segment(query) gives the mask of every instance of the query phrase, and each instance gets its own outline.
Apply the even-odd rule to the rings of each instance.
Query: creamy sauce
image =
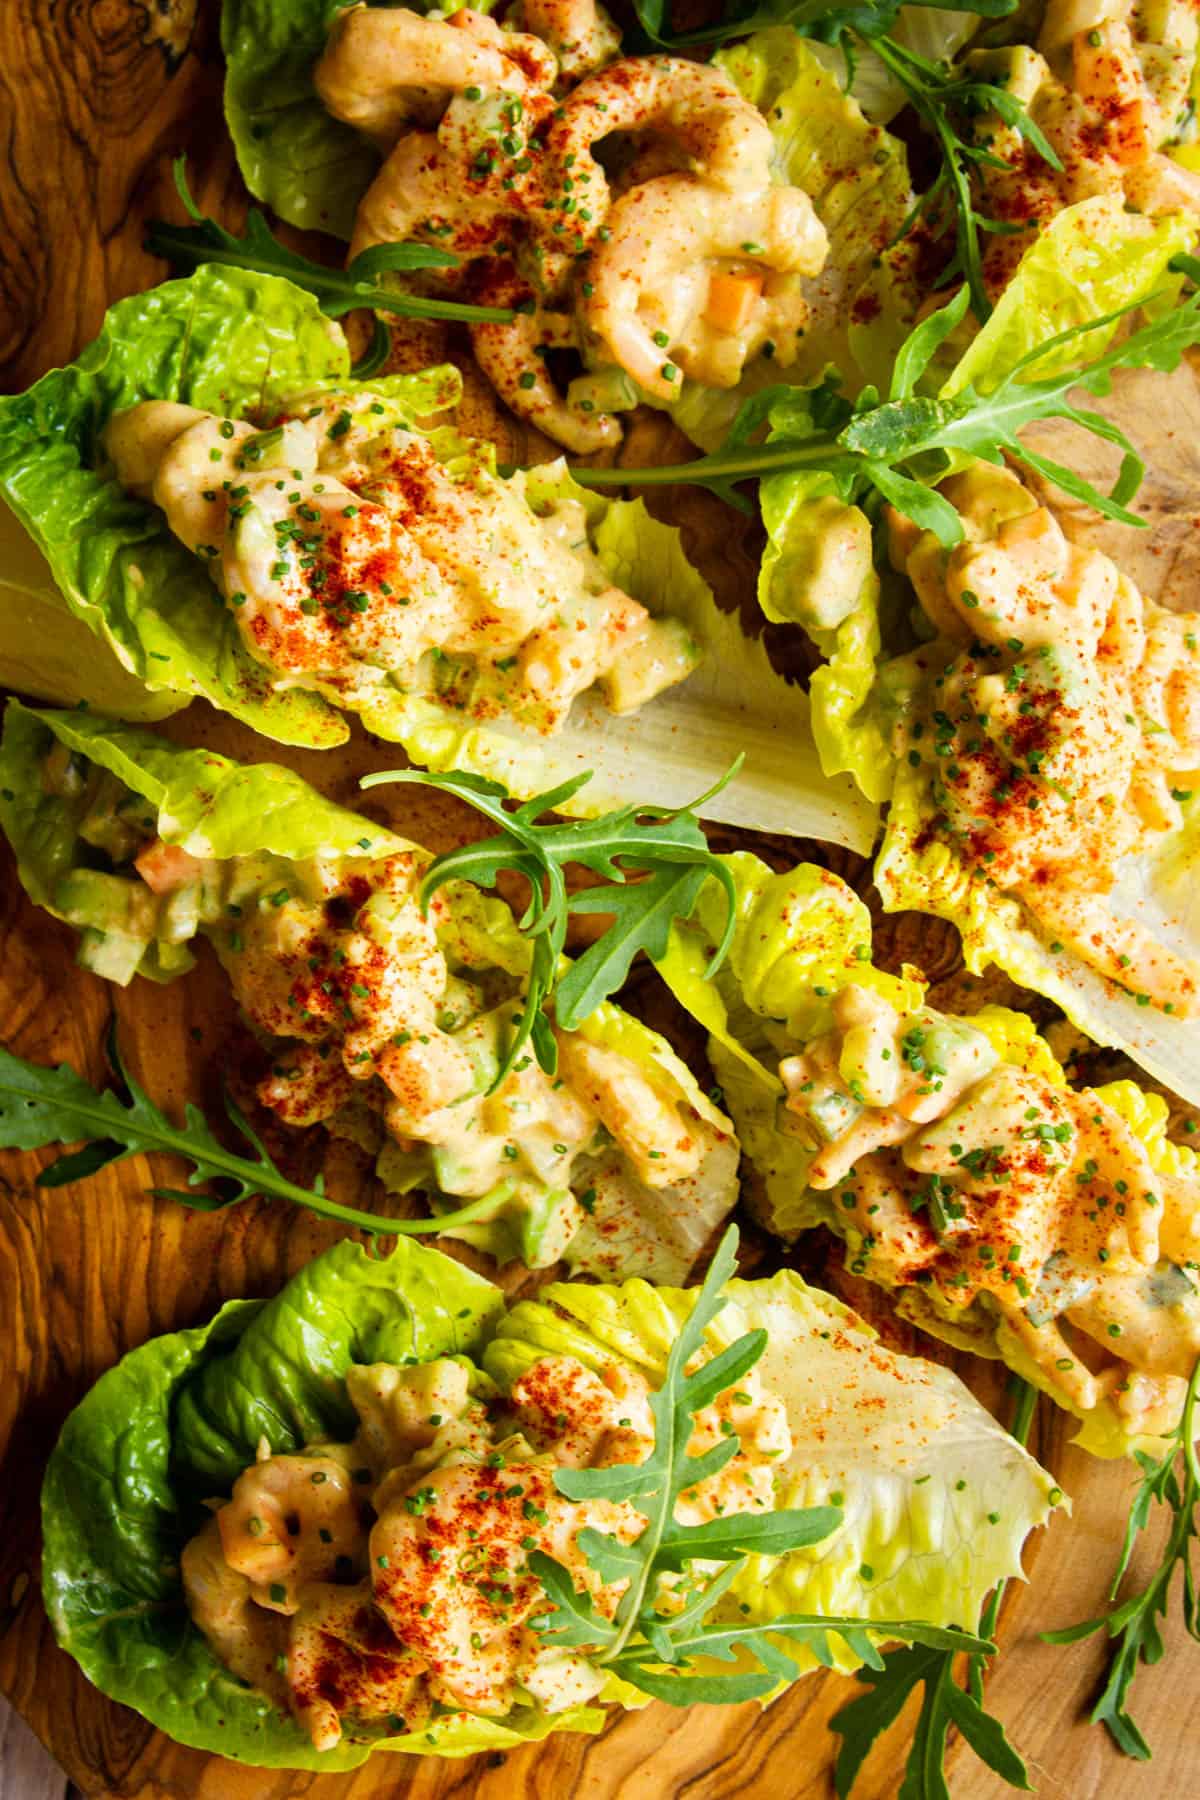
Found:
[[[603,1584],[578,1547],[579,1531],[590,1526],[632,1543],[646,1523],[629,1502],[569,1502],[554,1486],[555,1470],[642,1462],[654,1444],[645,1378],[623,1364],[608,1365],[599,1376],[568,1355],[533,1362],[505,1402],[477,1399],[467,1365],[447,1358],[419,1367],[353,1366],[346,1383],[361,1426],[353,1444],[313,1445],[296,1455],[260,1455],[182,1556],[183,1580],[191,1614],[222,1663],[290,1710],[320,1750],[383,1724],[393,1733],[418,1730],[436,1706],[498,1718],[531,1701],[552,1713],[593,1697],[603,1685],[604,1673],[584,1652],[551,1648],[529,1624],[548,1604],[528,1558],[538,1550],[560,1562],[605,1617],[612,1617],[626,1584]],[[723,1469],[685,1492],[676,1511],[681,1523],[772,1507],[776,1472],[793,1451],[785,1410],[752,1369],[697,1415],[689,1452],[697,1456],[736,1432],[739,1451]]]
[[[119,480],[162,507],[171,530],[205,565],[231,611],[246,649],[283,686],[311,687],[351,710],[395,692],[420,695],[477,722],[506,717],[546,735],[561,728],[576,697],[595,684],[615,711],[630,710],[692,672],[700,653],[677,621],[652,619],[640,604],[611,584],[590,548],[583,507],[565,499],[552,511],[550,527],[530,509],[520,488],[478,467],[452,474],[440,463],[428,439],[412,431],[389,401],[368,392],[295,398],[294,411],[262,429],[170,403],[146,401],[115,416],[105,439]]]
[[[1138,1136],[1099,1092],[1067,1088],[1002,1060],[986,1032],[928,1009],[904,1016],[872,989],[850,985],[834,1001],[835,1029],[780,1065],[793,1127],[814,1150],[808,1184],[831,1194],[836,1224],[858,1247],[851,1269],[895,1289],[916,1283],[938,1316],[992,1335],[998,1322],[1010,1330],[1050,1384],[1084,1412],[1109,1399],[1134,1432],[1171,1429],[1200,1349],[1200,1293],[1194,1273],[1196,1195],[1155,1174]]]
[[[963,520],[966,540],[951,552],[894,514],[891,523],[893,561],[907,572],[938,638],[907,660],[922,679],[927,708],[897,731],[896,756],[928,774],[932,816],[919,841],[945,840],[970,870],[1022,901],[1051,947],[1066,948],[1146,1003],[1187,1018],[1200,1006],[1198,969],[1138,924],[1116,917],[1107,903],[1123,857],[1149,850],[1165,834],[1179,830],[1200,769],[1200,614],[1168,612],[1139,594],[1104,554],[1072,544],[1014,475],[980,467],[943,485]]]

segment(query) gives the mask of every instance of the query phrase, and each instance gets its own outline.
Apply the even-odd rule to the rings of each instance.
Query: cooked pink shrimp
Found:
[[[447,20],[429,18],[407,9],[374,9],[358,6],[338,14],[313,79],[318,92],[329,112],[370,136],[384,151],[392,148],[408,125],[435,126],[454,95],[469,87],[522,95],[552,86],[556,72],[555,57],[536,36],[503,32],[490,18],[466,7]]]
[[[362,1511],[352,1474],[343,1462],[324,1455],[268,1455],[243,1472],[234,1485],[231,1499],[217,1512],[216,1521],[226,1564],[252,1584],[258,1603],[287,1614],[296,1611],[296,1589],[308,1580],[330,1579],[339,1556],[354,1555],[361,1548],[364,1528]]]
[[[794,359],[797,335],[809,313],[798,277],[819,273],[827,252],[827,238],[808,197],[801,189],[766,185],[749,194],[734,194],[689,175],[671,175],[651,180],[620,198],[608,216],[608,239],[593,250],[581,294],[580,313],[589,360],[615,362],[652,395],[667,401],[679,393],[678,370],[716,387],[735,386],[747,360],[770,342],[781,365]],[[709,319],[711,282],[722,273],[748,276],[754,302],[733,331]]]
[[[570,83],[612,61],[620,47],[620,33],[605,9],[594,0],[520,0],[517,14],[522,25],[550,45],[558,59],[563,78]]]
[[[484,324],[471,326],[472,346],[480,368],[510,409],[574,452],[584,454],[620,443],[623,430],[615,416],[572,403],[555,385],[542,353],[548,349],[579,348],[579,328],[573,313],[539,306],[535,311],[518,313],[510,324]],[[513,306],[528,290],[511,269],[503,267],[476,285],[473,297],[485,304]]]

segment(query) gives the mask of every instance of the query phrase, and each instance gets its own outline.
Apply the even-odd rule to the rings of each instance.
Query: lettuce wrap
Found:
[[[1152,1074],[1190,1098],[1200,1097],[1200,1057],[1189,1013],[1200,945],[1193,870],[1200,832],[1183,715],[1159,722],[1155,714],[1195,678],[1195,638],[1188,621],[1141,600],[1111,565],[1088,565],[1090,576],[1109,581],[1116,596],[1103,657],[1082,637],[1064,599],[1050,629],[985,630],[991,598],[976,621],[955,612],[957,571],[971,554],[969,546],[950,554],[902,526],[891,531],[895,574],[877,575],[866,517],[839,498],[833,477],[821,473],[770,476],[760,486],[769,540],[760,575],[759,600],[770,620],[801,623],[825,659],[811,682],[814,730],[825,770],[850,773],[872,800],[891,803],[875,874],[886,908],[934,912],[958,925],[972,972],[997,962],[1012,978],[1052,998],[1092,1039],[1124,1049]],[[973,633],[1006,681],[1023,682],[1029,639],[1077,692],[1074,674],[1109,670],[1109,641],[1122,659],[1102,699],[1116,719],[1093,729],[1049,681],[1018,699],[1075,761],[1070,773],[1029,768],[999,736],[982,797],[1012,792],[1006,769],[1029,781],[1056,781],[1039,830],[1057,829],[1059,795],[1065,823],[1078,830],[1084,812],[1069,813],[1072,796],[1087,794],[1089,804],[1124,809],[1134,788],[1120,758],[1156,764],[1170,751],[1175,770],[1163,781],[1162,808],[1146,810],[1135,833],[1115,819],[1081,878],[1097,895],[1087,928],[1041,917],[1034,880],[1002,873],[990,832],[1008,829],[997,807],[954,798],[965,761],[980,754],[970,734],[940,726],[959,678],[980,663]],[[1161,287],[1170,259],[1189,243],[1193,230],[1178,216],[1142,219],[1102,196],[1065,210],[1038,235],[990,319],[941,378],[940,395],[950,400],[968,389],[986,395],[1032,351],[1057,334],[1144,299]],[[1052,519],[1013,483],[957,456],[946,485],[980,554],[1044,523],[1044,542],[1057,542]],[[1152,650],[1139,663],[1136,644],[1177,636],[1176,669],[1152,670]],[[804,433],[804,395],[778,409],[778,429]],[[1066,345],[1045,359],[1048,374],[1069,367],[1079,348]],[[1046,567],[1027,578],[1052,593],[1055,570],[1047,548]],[[1011,827],[1032,858],[1035,820]],[[1141,611],[1132,639],[1115,620]],[[1121,746],[1123,726],[1138,728],[1141,738]],[[964,575],[964,606],[978,598]],[[1082,549],[1071,550],[1072,569],[1084,567]],[[1062,858],[1063,832],[1046,853]],[[1049,888],[1074,878],[1068,868]]]
[[[558,1086],[528,1057],[492,1093],[489,1089],[529,967],[529,949],[506,904],[455,881],[422,917],[414,895],[430,855],[402,837],[324,799],[292,771],[272,764],[244,765],[84,713],[37,712],[10,701],[0,750],[0,824],[16,852],[20,879],[33,900],[81,932],[80,961],[111,980],[171,980],[192,966],[195,939],[210,941],[257,1036],[271,1050],[255,1096],[288,1125],[326,1124],[373,1154],[385,1187],[430,1194],[436,1212],[455,1192],[494,1202],[455,1233],[499,1260],[541,1266],[559,1258],[603,1276],[637,1269],[659,1279],[683,1279],[736,1198],[737,1151],[729,1123],[661,1037],[608,1002],[559,1039]]]
[[[49,373],[25,394],[0,401],[0,492],[46,559],[66,615],[94,632],[114,661],[147,690],[138,714],[166,712],[197,693],[277,742],[318,747],[343,742],[348,729],[326,686],[300,685],[249,653],[237,620],[239,595],[225,603],[205,560],[173,535],[160,508],[112,479],[101,439],[114,416],[149,401],[225,416],[221,438],[245,438],[247,412],[274,420],[292,397],[332,409],[335,441],[351,416],[409,432],[462,489],[537,513],[583,506],[589,543],[578,547],[601,575],[645,608],[696,674],[620,720],[592,692],[580,694],[563,729],[550,738],[505,716],[503,698],[463,699],[454,683],[471,682],[474,659],[435,656],[420,684],[401,689],[378,664],[354,705],[371,732],[399,743],[422,765],[487,773],[524,798],[591,767],[597,775],[576,805],[600,812],[633,795],[670,807],[717,781],[740,752],[747,756],[739,783],[715,796],[713,814],[732,823],[827,836],[864,851],[873,840],[877,815],[847,781],[828,783],[820,775],[804,692],[774,672],[764,649],[725,614],[683,554],[678,533],[650,519],[641,505],[583,496],[557,464],[505,485],[494,475],[492,452],[445,427],[422,434],[417,422],[455,403],[461,383],[450,367],[355,384],[344,338],[309,295],[277,278],[211,266],[112,307],[99,337],[74,366]],[[20,633],[0,655],[0,676],[16,686],[28,680],[29,652]],[[255,533],[272,533],[253,506],[238,528],[257,557]],[[254,457],[282,454],[274,428],[251,440]],[[482,582],[502,580],[509,545],[480,572]],[[58,697],[44,675],[30,685],[42,697]],[[789,745],[786,779],[778,753],[781,741]],[[127,679],[109,704],[125,701]]]
[[[1200,1294],[1194,1276],[1200,1242],[1200,1157],[1167,1137],[1167,1102],[1126,1079],[1075,1090],[1028,1016],[991,1004],[965,1017],[932,1010],[914,971],[892,976],[872,966],[870,919],[864,903],[836,876],[807,864],[777,875],[757,858],[742,854],[728,860],[740,894],[738,931],[729,959],[712,984],[702,977],[724,908],[711,882],[659,968],[677,996],[710,1029],[709,1057],[743,1147],[750,1207],[767,1227],[789,1241],[820,1225],[845,1242],[848,1270],[886,1289],[898,1314],[949,1344],[1004,1361],[1082,1421],[1077,1442],[1102,1457],[1156,1446],[1175,1427],[1188,1375],[1200,1350]]]
[[[561,1685],[544,1703],[519,1681],[509,1709],[491,1718],[442,1704],[410,1730],[373,1688],[359,1716],[343,1702],[336,1743],[321,1751],[287,1708],[224,1667],[188,1607],[218,1636],[197,1571],[197,1546],[217,1532],[227,1555],[251,1485],[294,1469],[311,1497],[309,1468],[331,1487],[361,1482],[357,1550],[331,1586],[302,1589],[299,1575],[280,1571],[278,1588],[234,1586],[238,1612],[258,1593],[266,1626],[287,1644],[283,1666],[301,1718],[305,1609],[327,1618],[354,1580],[374,1582],[374,1604],[396,1620],[389,1570],[466,1466],[498,1492],[520,1463],[526,1534],[548,1517],[527,1499],[554,1459],[553,1436],[536,1432],[534,1397],[560,1391],[577,1418],[577,1395],[636,1411],[664,1377],[668,1352],[696,1301],[695,1291],[560,1284],[505,1314],[500,1290],[436,1252],[403,1244],[383,1258],[345,1242],[313,1261],[272,1302],[229,1302],[210,1323],[151,1340],[102,1377],[66,1421],[43,1487],[43,1588],[56,1637],[96,1685],[184,1743],[258,1766],[334,1770],[358,1767],[375,1748],[444,1756],[511,1747],[557,1730],[600,1731],[608,1703],[644,1705],[646,1694],[583,1655],[540,1651],[529,1681],[564,1659],[592,1698],[574,1704]],[[770,1335],[761,1373],[743,1374],[786,1454],[774,1472],[748,1446],[749,1465],[771,1481],[771,1507],[822,1507],[808,1548],[744,1559],[723,1615],[762,1625],[796,1612],[880,1622],[904,1615],[926,1626],[975,1618],[989,1588],[1019,1571],[1022,1541],[1063,1499],[1048,1474],[1005,1434],[950,1372],[886,1352],[852,1312],[786,1273],[768,1282],[733,1282],[703,1342],[709,1356],[760,1324]],[[458,1590],[482,1580],[465,1533],[446,1534],[440,1556],[454,1558]],[[367,1627],[360,1618],[347,1645],[325,1634],[325,1661],[357,1656]],[[496,1438],[506,1414],[550,1449],[532,1457],[522,1437]],[[848,1670],[860,1660],[843,1637],[827,1635],[825,1654]],[[385,1492],[379,1472],[425,1445]],[[260,1503],[257,1548],[271,1551],[273,1528]],[[753,1396],[740,1390],[716,1401],[749,1407]],[[311,1501],[299,1500],[300,1546]],[[789,1643],[799,1673],[812,1659]],[[509,1583],[520,1580],[520,1557],[506,1568]],[[374,1513],[368,1564],[362,1538]],[[454,1438],[461,1416],[475,1436]]]

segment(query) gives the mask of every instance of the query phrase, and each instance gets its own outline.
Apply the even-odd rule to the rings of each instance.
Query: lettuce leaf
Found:
[[[147,398],[170,399],[236,415],[295,386],[346,374],[350,362],[344,338],[311,297],[278,278],[206,265],[187,281],[171,282],[110,307],[99,336],[70,367],[51,371],[24,394],[0,399],[0,493],[48,562],[66,614],[85,623],[115,660],[154,694],[205,698],[279,742],[324,746],[345,740],[346,725],[321,697],[296,689],[273,691],[262,668],[245,652],[235,625],[200,563],[171,535],[161,513],[97,472],[100,433],[113,413]],[[18,686],[24,673],[23,654],[0,639],[0,682]]]
[[[316,92],[312,77],[334,18],[357,0],[222,0],[221,39],[226,65],[224,108],[240,171],[250,191],[290,224],[350,239],[358,203],[380,165],[380,153],[360,132],[329,114]],[[450,15],[467,0],[446,0],[435,8],[425,0],[413,0],[412,10]],[[480,0],[475,10],[490,13],[496,0]]]
[[[243,765],[211,751],[186,749],[145,731],[81,713],[31,709],[10,700],[0,746],[0,824],[17,854],[19,876],[31,899],[82,931],[88,964],[113,979],[172,979],[192,965],[191,952],[174,938],[137,936],[116,908],[111,879],[97,889],[86,882],[88,849],[79,836],[80,803],[44,788],[40,767],[55,741],[108,770],[147,801],[147,830],[203,859],[270,855],[287,859],[380,856],[414,848],[404,839],[325,799],[290,769],[270,764]],[[449,1234],[497,1258],[539,1268],[564,1256],[573,1268],[611,1278],[636,1268],[661,1280],[685,1281],[708,1239],[737,1203],[738,1149],[729,1124],[664,1038],[611,1003],[604,1003],[579,1026],[579,1036],[625,1057],[670,1105],[690,1108],[705,1151],[697,1171],[674,1186],[652,1187],[640,1180],[623,1152],[613,1143],[572,1170],[572,1187],[591,1196],[582,1224],[568,1188],[547,1188],[539,1200],[499,1192],[494,1212]],[[446,888],[449,905],[438,938],[452,965],[469,970],[502,970],[520,979],[528,969],[530,949],[507,904],[464,881]],[[422,1150],[403,1151],[390,1140],[379,1154],[378,1174],[392,1191],[425,1190],[438,1201],[436,1171]]]
[[[832,1001],[847,982],[874,987],[903,1013],[915,1012],[923,1005],[925,986],[910,970],[897,978],[870,965],[870,920],[864,905],[834,874],[806,865],[775,876],[757,857],[729,857],[739,891],[739,926],[730,958],[706,994],[702,974],[720,929],[719,890],[705,887],[693,918],[678,928],[668,956],[658,967],[677,997],[710,1031],[708,1056],[744,1155],[743,1193],[750,1210],[767,1229],[788,1241],[819,1225],[847,1242],[846,1261],[858,1272],[862,1239],[848,1226],[834,1190],[810,1188],[809,1173],[817,1151],[781,1123],[782,1086],[775,1073],[779,1062],[833,1026]],[[896,1314],[952,1346],[1002,1361],[1082,1421],[1076,1442],[1098,1456],[1117,1456],[1160,1447],[1155,1439],[1131,1436],[1115,1407],[1106,1398],[1086,1412],[1035,1362],[1001,1317],[981,1305],[956,1310],[938,1305],[933,1291],[912,1283],[892,1291]],[[1167,1140],[1168,1105],[1128,1080],[1096,1089],[1144,1142],[1152,1168],[1165,1178],[1194,1185],[1200,1205],[1200,1154]],[[989,1003],[970,1015],[968,1024],[988,1038],[1001,1059],[1060,1087],[1068,1085],[1062,1068],[1028,1015]]]
[[[350,238],[357,204],[380,165],[380,154],[357,130],[329,115],[313,85],[313,70],[324,48],[330,23],[354,0],[222,0],[221,39],[226,65],[224,108],[240,171],[250,191],[290,224]]]
[[[320,1754],[295,1724],[224,1671],[189,1618],[179,1577],[178,1554],[204,1517],[197,1500],[224,1489],[253,1458],[260,1435],[277,1451],[294,1450],[308,1432],[348,1430],[354,1420],[343,1389],[349,1363],[473,1352],[504,1302],[498,1289],[439,1253],[401,1241],[389,1256],[376,1258],[352,1243],[340,1244],[304,1269],[273,1302],[231,1301],[208,1324],[160,1337],[132,1352],[100,1379],[68,1419],[49,1463],[42,1494],[44,1595],[57,1639],[103,1692],[129,1706],[181,1743],[259,1766],[334,1771],[359,1767],[375,1747],[452,1757],[538,1739],[557,1729],[598,1731],[605,1717],[599,1708],[579,1708],[551,1718],[530,1707],[495,1722],[455,1715],[412,1737],[347,1742]]]
[[[786,1404],[794,1451],[779,1473],[777,1503],[785,1506],[842,1505],[844,1523],[822,1543],[780,1558],[752,1557],[731,1586],[729,1604],[763,1620],[788,1612],[835,1612],[874,1619],[909,1617],[959,1626],[975,1620],[987,1592],[997,1581],[1020,1573],[1020,1546],[1061,1497],[1050,1476],[1004,1432],[950,1370],[890,1352],[849,1308],[785,1270],[768,1281],[732,1281],[707,1341],[715,1354],[748,1330],[764,1328],[769,1336],[758,1372]],[[671,1345],[694,1302],[694,1294],[633,1280],[620,1287],[554,1284],[513,1308],[500,1323],[483,1356],[484,1369],[506,1390],[539,1355],[566,1352],[598,1370],[615,1359],[632,1364],[652,1382],[661,1381]],[[847,1652],[837,1666],[852,1670],[857,1661]]]

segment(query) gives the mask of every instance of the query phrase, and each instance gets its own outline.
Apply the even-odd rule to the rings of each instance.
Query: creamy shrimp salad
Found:
[[[851,1270],[893,1289],[917,1288],[922,1303],[915,1316],[932,1316],[986,1352],[1002,1331],[1035,1367],[1041,1380],[1081,1414],[1108,1400],[1131,1435],[1172,1430],[1200,1347],[1200,1207],[1194,1181],[1154,1172],[1145,1145],[1101,1091],[1080,1090],[1005,1060],[987,1030],[927,1008],[906,1015],[869,987],[851,984],[834,1000],[834,1028],[779,1066],[787,1094],[780,1124],[812,1148],[808,1185],[831,1196],[837,1227],[855,1246]]]
[[[412,239],[438,244],[464,261],[453,283],[473,300],[518,308],[514,323],[472,326],[475,358],[508,406],[574,452],[591,452],[621,441],[620,414],[645,398],[670,403],[685,377],[719,388],[735,387],[748,360],[764,351],[784,366],[793,361],[810,312],[803,283],[825,264],[827,237],[804,191],[772,180],[770,128],[722,70],[666,55],[615,59],[618,35],[595,0],[525,0],[516,33],[467,8],[442,21],[400,9],[339,11],[315,83],[329,112],[368,133],[387,155],[382,169],[359,206],[351,256],[376,244]],[[556,371],[556,354],[567,350],[586,371],[563,384]]]
[[[602,1194],[604,1219],[625,1171],[669,1204],[687,1205],[674,1189],[697,1175],[715,1149],[731,1169],[736,1155],[728,1122],[713,1109],[703,1118],[663,1068],[578,1033],[557,1031],[558,1069],[549,1075],[529,1053],[492,1092],[523,992],[523,968],[491,941],[486,917],[474,928],[459,925],[453,886],[438,891],[424,913],[417,892],[429,857],[414,847],[386,856],[318,857],[296,862],[270,853],[206,860],[159,839],[147,803],[111,775],[56,744],[42,768],[46,791],[72,796],[78,809],[78,836],[109,865],[74,872],[65,914],[107,924],[92,967],[127,980],[149,942],[171,949],[202,933],[213,945],[246,1018],[271,1056],[254,1090],[256,1099],[290,1127],[323,1123],[380,1155],[380,1174],[398,1189],[418,1187],[467,1200],[488,1197],[519,1221],[522,1256],[533,1267],[557,1261]]]
[[[424,696],[479,722],[503,717],[547,735],[563,726],[575,697],[597,684],[610,709],[625,713],[688,675],[700,659],[697,648],[678,621],[656,619],[610,581],[590,548],[583,507],[567,499],[539,518],[517,489],[479,466],[452,474],[384,396],[361,391],[295,397],[288,411],[261,428],[167,401],[145,401],[114,416],[105,434],[106,450],[124,487],[160,506],[174,535],[203,562],[231,611],[248,652],[282,685],[314,689],[352,709],[392,690]]]
[[[952,552],[896,514],[890,521],[894,565],[908,573],[936,639],[898,664],[920,693],[896,729],[894,754],[929,778],[930,810],[913,849],[946,842],[974,876],[1019,899],[1053,950],[1068,950],[1147,1004],[1186,1018],[1200,1007],[1200,970],[1139,923],[1117,915],[1109,902],[1123,860],[1178,829],[1200,772],[1200,614],[1167,611],[1141,595],[1104,554],[1069,542],[1051,514],[1010,474],[980,465],[941,488],[961,515],[966,540]]]
[[[579,1547],[579,1532],[590,1527],[631,1543],[646,1523],[629,1502],[566,1500],[554,1485],[555,1470],[643,1462],[656,1441],[645,1378],[625,1364],[609,1363],[598,1376],[570,1355],[541,1357],[516,1381],[507,1400],[464,1360],[444,1358],[419,1367],[351,1366],[345,1380],[360,1426],[353,1443],[311,1444],[298,1454],[270,1454],[266,1444],[182,1555],[182,1575],[189,1610],[216,1655],[229,1670],[289,1710],[321,1751],[376,1721],[410,1733],[448,1712],[500,1717],[531,1701],[552,1714],[599,1694],[606,1677],[585,1652],[549,1647],[533,1626],[548,1602],[528,1559],[537,1550],[558,1560],[604,1616],[611,1618],[626,1584],[602,1582]],[[683,1491],[675,1516],[684,1525],[773,1507],[776,1472],[793,1450],[785,1407],[752,1369],[696,1415],[689,1453],[698,1456],[736,1431],[739,1450],[720,1472]]]

